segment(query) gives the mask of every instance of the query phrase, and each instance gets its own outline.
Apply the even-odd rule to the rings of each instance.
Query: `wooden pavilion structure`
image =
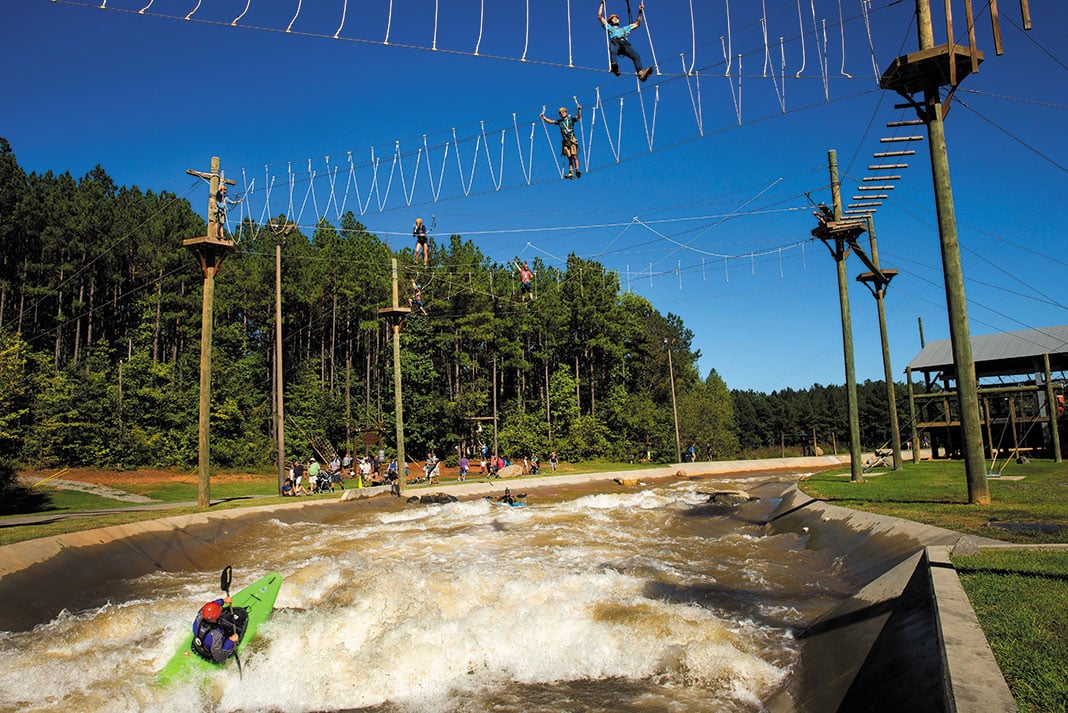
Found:
[[[1065,405],[1065,384],[1068,373],[1068,325],[971,337],[978,388],[984,453],[987,458],[1033,455],[1060,461],[1068,428]],[[906,367],[913,443],[929,443],[933,458],[960,457],[963,442],[956,396],[956,376],[950,339],[927,343]],[[922,384],[914,384],[913,372],[923,374]]]

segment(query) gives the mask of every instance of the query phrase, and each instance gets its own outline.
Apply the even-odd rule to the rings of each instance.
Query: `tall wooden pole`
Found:
[[[990,503],[979,410],[978,390],[967,311],[963,277],[943,118],[943,109],[938,76],[931,74],[924,88],[924,118],[928,131],[930,154],[952,349],[954,358],[969,503],[986,504]],[[921,51],[935,47],[930,0],[916,0],[919,44]],[[955,62],[955,57],[951,55],[949,62]]]
[[[285,448],[284,425],[283,373],[282,306],[281,273],[281,256],[282,244],[280,239],[276,242],[275,259],[275,318],[276,322],[275,339],[275,373],[276,395],[276,429],[277,451],[277,473],[279,493],[281,494],[285,479]]]
[[[206,265],[203,268],[202,330],[200,364],[199,417],[198,428],[198,507],[208,507],[210,503],[210,447],[209,443],[210,425],[210,407],[213,315],[214,277],[216,270]]]
[[[912,376],[912,371],[910,367],[906,367],[906,376],[908,392],[910,421],[911,425],[912,457],[913,463],[917,464],[921,462],[919,433],[916,425],[917,417],[915,405],[914,386]]]
[[[893,377],[886,319],[885,302],[885,296],[887,283],[880,281],[874,285],[873,294],[876,300],[881,342],[885,384],[887,393],[892,445],[895,471],[903,470],[901,442],[896,397],[896,391]],[[879,266],[877,243],[873,220],[870,214],[867,218],[867,224],[870,244],[871,258],[875,266]]]
[[[677,458],[676,463],[682,463],[681,452],[681,443],[678,418],[676,397],[675,382],[673,372],[673,368],[672,351],[667,339],[664,339],[667,348],[669,365],[669,374],[672,400],[676,449]]]
[[[859,427],[859,413],[854,362],[854,356],[847,276],[846,271],[846,260],[849,250],[842,237],[836,237],[833,255],[836,260],[843,343],[843,357],[845,370],[848,414],[850,435],[851,481],[862,481],[861,451]],[[842,205],[836,151],[830,149],[828,156],[834,218],[839,222],[842,218]]]
[[[209,203],[209,236],[184,240],[183,244],[196,256],[204,276],[202,304],[198,438],[198,506],[204,508],[210,506],[210,412],[214,279],[225,257],[235,251],[234,242],[216,237],[214,230],[217,224],[213,210],[214,203],[211,197]],[[211,171],[207,174],[187,169],[187,173],[209,180],[210,196],[215,197],[223,180],[220,174],[220,158],[211,157]],[[233,181],[225,180],[232,185]]]
[[[1062,454],[1060,444],[1058,421],[1057,406],[1052,381],[1049,354],[1045,353],[1043,356],[1043,360],[1047,414],[1049,419],[1050,436],[1054,461],[1058,463],[1062,462]]]
[[[404,437],[404,427],[402,393],[402,380],[400,338],[400,331],[404,318],[411,312],[411,308],[399,306],[398,272],[397,261],[394,257],[391,262],[392,276],[392,307],[379,309],[379,314],[387,318],[393,332],[393,354],[396,433],[396,440],[398,471],[394,494],[401,496],[405,483],[406,455]]]

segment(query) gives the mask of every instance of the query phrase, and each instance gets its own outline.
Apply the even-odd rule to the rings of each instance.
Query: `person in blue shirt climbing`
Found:
[[[643,69],[639,53],[629,41],[629,35],[631,31],[641,26],[644,8],[644,3],[639,4],[636,22],[624,26],[620,25],[620,17],[614,13],[608,15],[607,20],[604,15],[605,9],[605,0],[601,0],[598,12],[598,19],[608,34],[610,53],[610,71],[619,77],[618,59],[620,55],[630,58],[634,64],[636,74],[641,81],[646,81],[653,71],[652,66]]]

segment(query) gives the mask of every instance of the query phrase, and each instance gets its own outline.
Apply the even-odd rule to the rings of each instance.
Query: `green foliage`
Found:
[[[0,460],[0,515],[21,514],[36,512],[49,509],[51,505],[51,500],[45,492],[26,486],[19,483],[15,469],[9,462]]]
[[[823,442],[835,432],[844,440],[844,402],[835,386],[765,394],[730,392],[714,371],[701,381],[691,333],[675,314],[661,315],[644,297],[620,291],[619,276],[595,261],[570,255],[561,267],[533,260],[535,300],[521,299],[515,265],[491,262],[469,239],[431,236],[431,265],[414,264],[409,246],[393,250],[348,212],[335,224],[322,219],[307,236],[298,227],[285,233],[286,215],[264,226],[249,218],[231,228],[240,250],[223,262],[214,282],[210,456],[217,467],[269,467],[275,456],[275,339],[281,335],[287,455],[306,459],[321,440],[345,451],[359,428],[383,428],[388,451],[394,449],[393,334],[377,311],[392,304],[392,260],[397,259],[398,305],[406,307],[413,281],[421,285],[427,314],[416,311],[403,322],[400,346],[405,436],[409,458],[433,450],[445,458],[478,450],[474,419],[497,416],[501,447],[509,457],[557,450],[564,458],[675,459],[671,387],[674,382],[683,439],[705,453],[724,458],[782,442],[801,443],[814,428]],[[7,142],[0,141],[0,331],[22,330],[18,337],[0,335],[0,455],[38,464],[131,467],[142,465],[192,467],[197,461],[200,337],[203,274],[181,240],[205,234],[205,221],[188,202],[173,195],[117,186],[100,166],[78,179],[68,174],[24,174]],[[861,388],[864,443],[885,440],[885,412],[877,384]],[[281,265],[281,325],[275,319],[275,257]]]

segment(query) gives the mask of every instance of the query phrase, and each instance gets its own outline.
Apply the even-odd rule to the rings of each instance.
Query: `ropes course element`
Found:
[[[565,171],[558,156],[558,144],[542,121],[519,122],[519,112],[513,112],[505,122],[484,119],[461,135],[460,128],[453,126],[446,139],[431,144],[431,135],[423,134],[410,150],[411,141],[396,140],[388,152],[370,146],[367,160],[357,160],[353,151],[347,153],[348,170],[342,173],[340,165],[329,155],[320,160],[306,159],[306,170],[298,175],[289,161],[285,169],[289,185],[287,217],[303,226],[306,211],[315,211],[315,223],[331,214],[339,219],[353,198],[352,210],[362,216],[372,211],[378,212],[480,193],[498,192],[508,187],[530,186],[563,177]],[[655,84],[651,91],[635,78],[635,90],[607,99],[598,87],[575,131],[587,173],[709,135],[700,71]],[[246,215],[255,216],[255,201],[270,199],[259,196],[278,182],[267,165],[262,183],[249,182],[244,198]],[[742,75],[729,81],[735,113],[729,124],[715,130],[715,134],[747,123],[741,105]],[[536,158],[536,122],[543,125],[545,144],[554,161],[541,169]],[[777,93],[771,116],[781,116],[823,104],[787,109],[783,95]],[[446,177],[453,161],[460,183],[451,196],[445,191]],[[627,96],[636,97],[640,121],[627,119]],[[674,134],[668,143],[659,138],[664,116],[669,120],[665,127]],[[694,127],[687,131],[686,111],[679,111],[688,99]],[[623,147],[636,139],[641,148],[627,153]],[[834,99],[839,101],[877,91],[873,89]],[[400,198],[394,198],[394,181],[401,183]],[[599,161],[600,144],[607,145],[607,155]],[[678,93],[684,81],[687,92]]]
[[[520,122],[518,110],[508,118],[486,119],[446,132],[423,134],[418,140],[394,140],[388,151],[372,146],[366,159],[357,159],[355,151],[346,152],[348,171],[335,156],[306,160],[306,171],[295,172],[291,161],[285,164],[285,174],[265,166],[262,180],[249,179],[250,170],[241,168],[245,192],[239,218],[254,221],[270,214],[271,192],[288,178],[287,219],[303,225],[308,212],[314,212],[316,224],[325,218],[341,218],[350,204],[359,215],[514,187],[556,180],[564,176],[556,144],[543,122],[547,147],[554,159],[552,164],[535,160],[536,121]],[[702,86],[702,72],[718,70],[718,64],[697,68],[695,4],[690,0],[691,46],[689,55],[680,52],[680,73],[664,75],[658,62],[644,9],[639,14],[653,51],[653,63],[660,78],[649,92],[636,78],[634,89],[609,97],[597,86],[583,121],[578,122],[576,133],[587,173],[709,135],[708,117],[721,115],[721,94]],[[734,117],[712,133],[746,124],[743,95],[745,53],[732,49],[740,35],[752,36],[758,31],[763,42],[764,64],[761,79],[771,76],[775,102],[773,115],[789,113],[786,101],[786,40],[781,36],[778,73],[772,57],[767,0],[762,0],[760,19],[747,26],[736,26],[729,0],[724,0],[726,35],[719,37]],[[303,11],[300,0],[284,29],[269,31],[369,43],[373,41],[344,37],[348,0],[341,0],[340,21],[331,15],[328,33],[321,34],[295,29],[317,20]],[[214,9],[198,0],[194,8],[183,17],[190,21],[263,30],[271,29],[240,24],[250,11],[253,0],[247,0],[236,17],[228,11],[224,22],[204,17]],[[522,9],[525,13],[525,40],[521,57],[502,58],[565,67],[575,67],[571,38],[571,2],[567,0],[568,56],[566,66],[530,57],[530,1],[526,0]],[[429,48],[399,43],[395,46],[468,54],[439,46],[440,0],[434,0],[434,28]],[[826,23],[823,19],[823,52],[818,51],[825,102],[832,102],[827,64]],[[392,44],[394,0],[379,0],[385,15],[385,35],[382,45]],[[800,37],[803,68],[794,75],[798,79],[804,71],[806,26],[800,0],[796,0]],[[479,55],[486,27],[485,0],[480,1],[475,55]],[[460,185],[457,190],[447,190],[445,178],[454,160]],[[626,113],[628,94],[637,97],[640,124]],[[759,106],[772,97],[750,89],[747,103]],[[869,0],[862,4],[864,27],[870,39]],[[839,11],[844,71],[845,20],[840,0]],[[819,42],[815,0],[810,0],[813,33]],[[52,0],[58,4],[82,5],[74,0]],[[138,12],[147,14],[155,0],[151,0]],[[396,178],[401,185],[400,197],[392,189]],[[685,6],[674,22],[685,19]]]
[[[486,0],[480,0],[478,7],[477,34],[472,50],[442,46],[439,41],[439,31],[441,23],[440,0],[434,0],[434,19],[431,32],[424,45],[414,42],[398,43],[394,37],[394,0],[377,0],[385,20],[384,34],[379,39],[343,35],[347,22],[348,0],[339,0],[339,19],[331,17],[326,28],[314,29],[313,25],[324,21],[321,14],[304,19],[303,0],[297,0],[295,11],[276,25],[245,24],[244,20],[252,10],[253,0],[247,0],[236,15],[198,0],[190,11],[182,14],[172,14],[166,11],[154,10],[156,0],[117,0],[98,2],[94,0],[50,0],[57,5],[89,7],[162,19],[169,19],[314,38],[319,38],[471,56],[598,72],[606,72],[607,64],[596,65],[576,63],[574,27],[572,21],[571,0],[567,0],[565,6],[566,18],[559,24],[567,28],[567,62],[530,56],[537,50],[531,43],[531,2],[526,0],[520,10],[518,4],[504,11],[515,13],[522,12],[524,29],[523,49],[518,57],[484,53],[482,47],[486,32]],[[681,74],[692,73],[696,67],[698,12],[703,10],[691,0],[679,7],[665,6],[673,26],[689,22],[691,30],[691,43],[688,60]],[[733,67],[735,31],[729,0],[725,0],[726,18],[727,67],[724,74],[729,77]],[[644,26],[657,76],[664,76],[657,55],[653,32],[649,22],[648,10],[644,10],[639,18]],[[795,76],[800,79],[806,63],[805,37],[808,33],[802,20],[799,27],[800,36],[792,38],[801,40],[802,68]],[[861,9],[866,25],[870,14],[871,0],[861,0]],[[817,33],[815,0],[809,0],[814,20],[813,33]],[[464,20],[461,12],[453,12],[450,19],[462,24]],[[116,7],[123,2],[137,2],[134,7]],[[629,20],[633,23],[630,1],[626,0]],[[838,22],[844,26],[843,11],[840,4]],[[707,26],[710,20],[701,17],[701,26]],[[610,53],[606,36],[606,60]],[[801,15],[800,0],[796,0],[800,19]],[[308,29],[297,29],[298,21]],[[470,28],[474,29],[473,7]],[[322,12],[315,4],[310,10]],[[357,31],[367,31],[366,23]],[[764,8],[765,26],[768,11]],[[843,56],[845,39],[843,27]]]

